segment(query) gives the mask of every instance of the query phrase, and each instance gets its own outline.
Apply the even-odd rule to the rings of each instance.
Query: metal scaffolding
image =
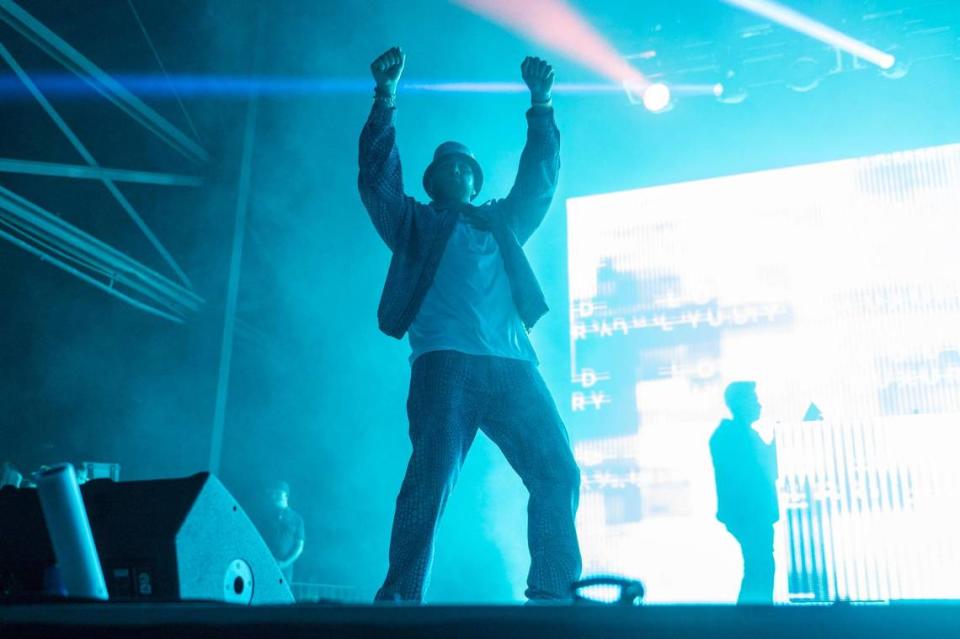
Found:
[[[194,291],[190,279],[121,190],[117,183],[136,183],[160,186],[200,186],[202,181],[199,177],[102,167],[6,46],[0,43],[0,58],[13,72],[83,160],[83,164],[75,165],[24,159],[0,158],[0,172],[100,181],[120,207],[139,229],[175,275],[178,281],[171,280],[7,188],[0,187],[0,237],[119,299],[157,316],[181,323],[204,303]],[[0,0],[0,18],[56,61],[71,71],[136,122],[192,162],[203,163],[209,159],[207,152],[195,141],[155,111],[12,0]],[[133,12],[156,56],[155,49],[132,5]]]

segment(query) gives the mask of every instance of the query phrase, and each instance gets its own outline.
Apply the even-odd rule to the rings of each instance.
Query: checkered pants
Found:
[[[419,356],[413,365],[407,406],[413,452],[398,496],[390,546],[388,575],[376,596],[377,601],[421,601],[428,580],[437,525],[478,428],[499,447],[528,490],[528,542],[531,558],[526,594],[531,599],[569,598],[569,584],[580,577],[581,560],[575,525],[580,475],[570,447],[569,439],[554,402],[534,363],[497,357],[468,355],[453,351],[435,351]]]

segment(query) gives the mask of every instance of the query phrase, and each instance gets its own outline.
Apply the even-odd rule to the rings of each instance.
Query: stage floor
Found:
[[[960,636],[960,605],[954,602],[913,602],[878,605],[741,607],[725,606],[652,606],[629,608],[598,606],[414,606],[297,605],[285,607],[243,607],[201,603],[149,604],[49,604],[0,606],[0,637],[118,637],[142,639],[161,637],[188,639],[196,637],[244,637],[405,638],[519,638],[576,639],[631,637],[683,639],[705,637],[773,637],[901,639],[942,638]]]

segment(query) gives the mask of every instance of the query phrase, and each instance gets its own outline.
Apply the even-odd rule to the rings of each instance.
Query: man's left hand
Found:
[[[532,56],[524,59],[521,68],[522,76],[524,81],[530,90],[532,101],[538,103],[546,103],[550,101],[551,97],[551,93],[554,81],[554,71],[551,65],[544,60]]]

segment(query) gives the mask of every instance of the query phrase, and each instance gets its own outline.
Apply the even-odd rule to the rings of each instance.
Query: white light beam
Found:
[[[724,3],[748,11],[815,39],[847,52],[856,57],[872,63],[884,69],[889,69],[894,66],[896,60],[893,55],[881,51],[779,3],[771,0],[720,0]]]

